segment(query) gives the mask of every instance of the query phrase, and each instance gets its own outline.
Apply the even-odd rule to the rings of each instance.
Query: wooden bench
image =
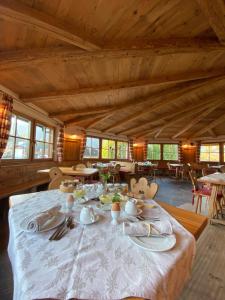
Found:
[[[205,216],[200,215],[193,212],[182,209],[157,200],[157,203],[163,208],[171,215],[185,228],[190,232],[192,233],[196,240],[197,240],[204,229],[208,223],[208,218]]]
[[[9,196],[14,194],[17,193],[25,191],[30,189],[35,188],[43,184],[44,184],[48,183],[50,179],[46,177],[45,178],[41,178],[33,180],[31,180],[28,182],[22,183],[15,185],[3,188],[0,189],[0,199],[3,198],[9,197]]]

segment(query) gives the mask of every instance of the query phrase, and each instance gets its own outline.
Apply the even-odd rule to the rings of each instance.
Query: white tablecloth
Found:
[[[59,241],[49,241],[48,239],[52,232],[38,233],[25,233],[20,228],[21,221],[25,217],[48,208],[57,203],[64,204],[67,195],[55,190],[44,192],[34,193],[24,196],[25,201],[11,208],[9,212],[10,239],[8,250],[14,273],[14,300],[26,300],[47,298],[66,299],[74,298],[85,299],[119,299],[130,296],[137,296],[152,300],[171,299],[177,299],[185,283],[189,278],[195,250],[195,241],[193,236],[164,211],[160,209],[160,218],[170,218],[176,235],[177,241],[176,245],[172,250],[161,253],[151,252],[140,248],[133,244],[128,237],[123,235],[121,225],[115,226],[111,225],[111,220],[109,212],[101,213],[100,221],[95,224],[87,226],[78,225]]]

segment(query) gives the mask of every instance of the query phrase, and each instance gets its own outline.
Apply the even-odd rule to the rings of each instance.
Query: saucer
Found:
[[[98,220],[99,222],[100,216],[99,215],[95,215],[95,219],[94,220],[89,222],[90,223],[83,223],[79,220],[76,220],[76,222],[82,225],[90,225],[96,223]]]
[[[130,214],[125,211],[125,212],[128,216],[132,216],[135,217],[140,215],[143,211],[142,209],[138,208],[137,210],[137,214]]]
[[[111,209],[111,204],[104,204],[98,203],[100,204],[96,204],[96,208],[101,210],[104,211],[110,211]]]

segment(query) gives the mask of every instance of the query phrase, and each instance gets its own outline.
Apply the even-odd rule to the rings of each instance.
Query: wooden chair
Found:
[[[168,172],[169,177],[176,177],[176,169],[171,167],[170,162],[167,162]]]
[[[52,180],[59,176],[63,176],[63,174],[61,170],[57,167],[54,167],[50,169],[49,174],[51,180]]]
[[[59,188],[62,181],[67,180],[74,180],[74,177],[65,175],[61,175],[63,176],[58,176],[55,178],[49,183],[48,190],[57,189]]]
[[[220,168],[221,173],[225,173],[225,166],[224,166]]]
[[[179,171],[179,175],[180,175],[182,180],[187,179],[187,180],[189,179],[189,175],[190,167],[188,165],[184,164]]]
[[[120,164],[116,164],[114,167],[110,167],[109,170],[110,171],[113,182],[113,183],[118,182],[120,182],[120,172],[121,166]]]
[[[158,190],[158,184],[157,184],[153,182],[149,185],[147,180],[145,177],[141,177],[143,178],[140,178],[138,182],[137,182],[135,178],[131,178],[130,183],[131,192],[135,195],[139,196],[142,195],[144,199],[154,199],[155,196]]]
[[[78,163],[75,167],[75,170],[82,169],[86,168],[86,165],[82,163],[79,164]],[[74,169],[74,166],[73,167]]]
[[[88,161],[86,163],[87,168],[93,168],[92,163]]]

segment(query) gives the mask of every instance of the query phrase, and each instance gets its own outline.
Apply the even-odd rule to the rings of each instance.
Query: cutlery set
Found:
[[[64,223],[60,225],[49,238],[50,241],[55,240],[60,240],[65,234],[69,232],[69,230],[73,229],[75,225],[74,226],[73,219],[71,216],[67,218]]]

